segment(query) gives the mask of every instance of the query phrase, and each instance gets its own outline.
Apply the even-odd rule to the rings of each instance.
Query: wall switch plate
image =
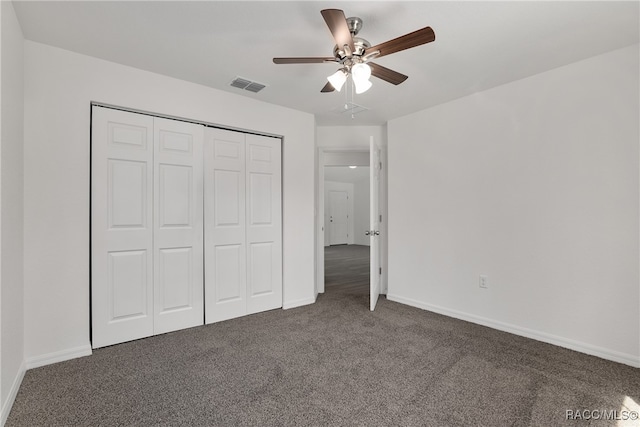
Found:
[[[489,288],[488,287],[488,277],[484,275],[480,275],[479,278],[479,287],[485,289]]]

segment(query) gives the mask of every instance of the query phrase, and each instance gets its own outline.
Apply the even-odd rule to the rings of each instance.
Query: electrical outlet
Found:
[[[479,287],[485,289],[489,288],[488,287],[488,277],[484,275],[480,275],[479,278]]]

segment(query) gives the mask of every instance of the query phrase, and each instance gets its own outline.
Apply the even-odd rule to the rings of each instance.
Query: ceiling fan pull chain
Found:
[[[354,103],[354,88],[355,84],[353,80],[353,74],[351,77],[351,104],[352,112],[351,116],[352,120],[355,118],[355,114],[353,113]]]
[[[348,99],[349,85],[347,81],[347,84],[345,92],[345,100],[344,109],[347,110],[348,108]]]

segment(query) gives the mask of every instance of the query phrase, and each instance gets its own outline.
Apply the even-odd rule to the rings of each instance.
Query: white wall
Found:
[[[312,115],[206,87],[27,41],[25,45],[25,193],[24,207],[25,301],[25,350],[29,367],[89,353],[89,164],[90,102],[95,101],[135,109],[274,134],[283,135],[283,224],[284,304],[285,308],[314,302],[314,153],[315,121]]]
[[[330,209],[331,207],[329,199],[329,193],[332,191],[343,191],[347,192],[348,198],[347,206],[348,224],[348,244],[354,244],[354,238],[354,184],[348,183],[337,182],[325,180],[324,191],[325,194],[324,199],[324,212],[325,210],[324,221],[325,225],[324,242],[324,246],[330,246],[330,234],[331,230],[330,219]]]
[[[365,151],[326,151],[324,154],[324,166],[329,167],[367,166],[370,164],[369,148],[361,148],[359,149]]]
[[[317,146],[325,149],[332,148],[338,149],[351,148],[361,148],[365,150],[369,150],[369,137],[372,136],[383,146],[387,144],[386,126],[355,126],[317,126],[316,132],[317,136]]]
[[[618,50],[390,121],[388,125],[389,189],[389,297],[416,306],[499,328],[640,367],[639,250],[639,79],[638,45]],[[478,275],[488,275],[489,289],[479,289]]]
[[[1,197],[0,206],[1,229],[0,234],[0,301],[1,305],[0,334],[0,403],[1,407],[0,426],[5,422],[25,371],[24,356],[23,252],[23,66],[23,36],[11,2],[3,1],[0,4],[1,26],[0,93],[1,97],[0,168],[0,193]]]

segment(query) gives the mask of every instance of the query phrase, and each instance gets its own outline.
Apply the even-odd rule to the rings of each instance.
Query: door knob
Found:
[[[370,236],[371,234],[372,233],[368,230],[366,230],[365,233],[366,236]]]
[[[378,235],[380,235],[380,231],[377,230],[372,233],[377,236]]]

